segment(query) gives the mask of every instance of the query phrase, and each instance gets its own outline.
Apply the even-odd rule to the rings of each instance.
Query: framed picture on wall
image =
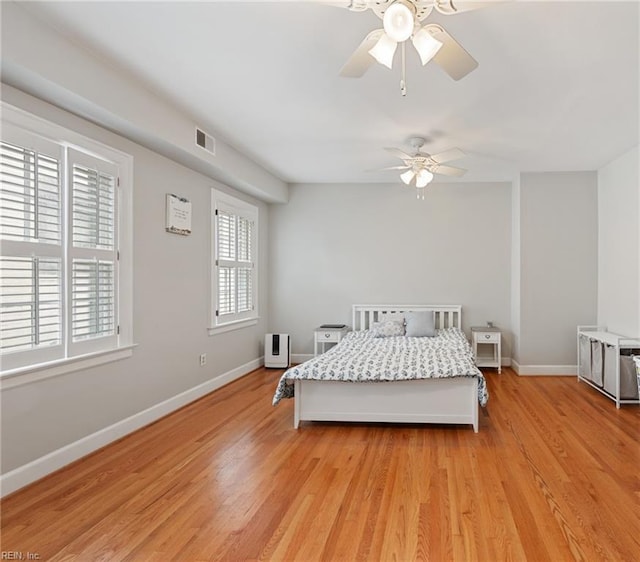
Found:
[[[166,231],[172,233],[183,235],[191,235],[191,215],[192,209],[191,202],[185,198],[172,194],[166,194]]]

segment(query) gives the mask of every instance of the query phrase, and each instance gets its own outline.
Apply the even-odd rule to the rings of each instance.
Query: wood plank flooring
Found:
[[[234,561],[239,560],[362,561],[502,561],[630,561],[640,559],[640,407],[628,405],[617,411],[614,404],[572,377],[518,377],[510,370],[486,371],[490,394],[488,407],[482,410],[478,435],[470,427],[364,424],[304,423],[299,430],[293,430],[293,402],[289,399],[272,408],[271,399],[281,371],[261,369],[7,498],[2,503],[2,552],[34,553],[46,561]]]

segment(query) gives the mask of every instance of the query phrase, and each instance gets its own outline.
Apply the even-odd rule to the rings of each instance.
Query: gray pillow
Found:
[[[418,312],[405,312],[406,332],[406,336],[415,337],[432,337],[436,336],[434,312],[432,311],[422,311]]]

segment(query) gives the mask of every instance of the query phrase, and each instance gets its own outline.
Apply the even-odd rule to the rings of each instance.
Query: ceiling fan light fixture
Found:
[[[392,69],[393,59],[397,46],[397,42],[392,39],[387,35],[383,34],[375,45],[368,51],[370,55],[376,59],[376,61],[390,69]]]
[[[413,35],[412,42],[420,57],[423,66],[427,64],[437,53],[444,44],[436,39],[423,27]]]
[[[406,185],[410,185],[411,182],[415,176],[415,172],[411,169],[399,175],[401,179]]]
[[[430,183],[433,179],[433,174],[425,169],[421,169],[418,173],[416,177],[416,188],[423,188]]]
[[[383,26],[386,33],[389,37],[398,43],[405,41],[412,35],[415,23],[414,14],[415,9],[412,4],[410,5],[403,0],[397,0],[385,10],[383,18]]]

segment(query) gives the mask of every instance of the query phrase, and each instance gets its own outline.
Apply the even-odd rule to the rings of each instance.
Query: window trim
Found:
[[[68,358],[58,359],[51,361],[18,368],[4,372],[0,378],[0,392],[12,388],[38,381],[62,375],[131,357],[138,344],[121,345],[116,349],[106,350],[89,353]]]
[[[133,156],[58,124],[30,113],[0,100],[0,108],[2,125],[8,125],[67,148],[73,148],[98,159],[115,162],[119,169],[119,180],[120,213],[118,217],[119,241],[118,283],[119,307],[118,306],[119,332],[115,346],[111,348],[79,355],[59,358],[0,371],[0,391],[30,382],[96,366],[131,356],[136,345],[133,341],[133,171],[134,161]],[[63,216],[66,216],[67,209],[63,209]]]
[[[260,319],[259,310],[259,207],[213,187],[211,193],[210,223],[211,227],[210,246],[210,297],[208,334],[213,335],[256,325]],[[242,215],[251,217],[254,221],[253,286],[253,300],[254,306],[251,314],[242,318],[238,318],[220,323],[216,313],[218,302],[217,245],[217,235],[216,212],[220,203],[227,208],[231,207],[236,210]]]

